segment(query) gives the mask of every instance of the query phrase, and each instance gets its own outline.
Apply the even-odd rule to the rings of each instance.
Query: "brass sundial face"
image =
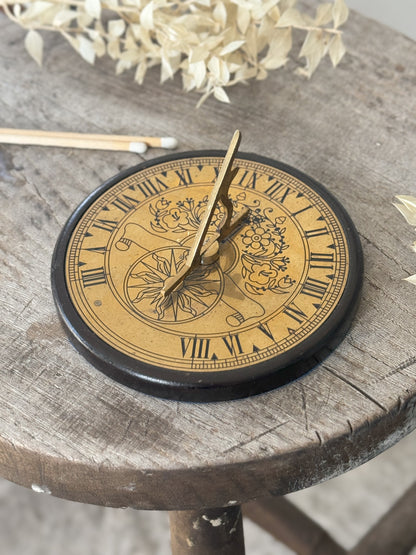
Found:
[[[243,215],[237,227],[216,243],[215,235],[228,213],[223,204],[215,202],[203,245],[214,242],[214,256],[202,255],[183,279],[176,278],[183,270],[196,243],[224,158],[222,151],[201,151],[172,155],[146,162],[111,179],[85,200],[68,221],[58,241],[52,267],[53,292],[60,315],[76,346],[102,371],[131,387],[159,396],[184,400],[223,400],[255,394],[288,382],[302,375],[338,344],[349,326],[357,304],[361,285],[362,264],[360,244],[351,221],[343,208],[322,186],[300,172],[278,162],[254,155],[238,154],[225,175],[233,179],[227,192],[232,203],[229,216]],[[176,280],[173,290],[166,294],[166,286]]]

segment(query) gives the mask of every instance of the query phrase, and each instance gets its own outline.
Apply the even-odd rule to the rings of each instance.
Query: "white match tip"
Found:
[[[164,148],[169,149],[173,149],[177,147],[178,143],[177,139],[176,139],[172,137],[162,137],[161,140],[161,147]]]
[[[140,154],[145,153],[147,150],[147,146],[145,143],[141,142],[130,142],[129,147],[129,151],[132,152]]]

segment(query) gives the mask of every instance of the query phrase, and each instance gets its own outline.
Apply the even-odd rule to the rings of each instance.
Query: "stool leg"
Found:
[[[208,509],[197,511],[173,511],[169,512],[170,519],[171,541],[172,555],[245,555],[242,514],[240,505],[232,507]]]

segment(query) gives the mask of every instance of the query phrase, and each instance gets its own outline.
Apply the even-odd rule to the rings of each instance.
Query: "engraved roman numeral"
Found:
[[[261,323],[256,327],[262,332],[270,339],[273,341],[274,341],[274,337],[270,330],[269,325],[266,323]]]
[[[179,186],[186,186],[193,182],[192,181],[191,175],[189,169],[183,169],[181,170],[175,170],[175,174],[178,176],[179,180]]]
[[[251,172],[253,171],[246,170],[243,174],[238,182],[238,185],[243,186],[247,188],[256,189],[257,173],[255,172]]]
[[[181,337],[181,348],[183,357],[198,358],[209,358],[210,338],[200,338],[196,336],[192,338]]]
[[[292,302],[290,305],[286,306],[283,312],[285,314],[300,324],[301,324],[306,321],[307,317],[307,316],[296,304]]]
[[[317,237],[322,235],[326,235],[329,234],[329,231],[327,227],[321,227],[323,228],[319,228],[310,230],[306,230],[305,233],[306,238],[309,239],[313,237]]]
[[[138,200],[134,198],[124,194],[119,196],[116,199],[110,203],[119,209],[125,213],[127,213],[136,206],[139,202]]]
[[[302,213],[305,212],[311,208],[312,208],[312,205],[309,205],[305,207],[291,214],[295,217]]]
[[[136,185],[137,189],[143,194],[146,199],[168,189],[168,186],[160,178],[156,177],[152,179],[147,179],[137,184]]]
[[[283,204],[288,196],[292,191],[292,189],[284,184],[281,183],[276,179],[265,191],[270,197],[279,202]]]
[[[224,342],[224,343],[231,355],[236,356],[237,354],[241,354],[244,352],[243,351],[238,334],[231,334],[227,337],[222,338]]]
[[[310,257],[310,268],[320,269],[318,268],[327,269],[333,269],[334,265],[333,266],[334,260],[334,253],[319,253],[311,252]]]
[[[106,283],[106,275],[103,267],[98,267],[96,268],[81,270],[81,275],[82,283],[85,288],[88,287],[104,284]]]
[[[329,283],[309,277],[308,277],[304,283],[301,292],[306,295],[317,298],[322,300],[329,286]]]
[[[93,227],[107,231],[110,233],[114,231],[119,223],[117,221],[102,219],[97,219],[94,223],[92,227]]]

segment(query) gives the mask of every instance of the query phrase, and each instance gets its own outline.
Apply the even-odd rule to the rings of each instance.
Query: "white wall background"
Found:
[[[388,25],[416,40],[416,0],[346,0],[347,5],[351,8],[361,13],[366,16]]]

